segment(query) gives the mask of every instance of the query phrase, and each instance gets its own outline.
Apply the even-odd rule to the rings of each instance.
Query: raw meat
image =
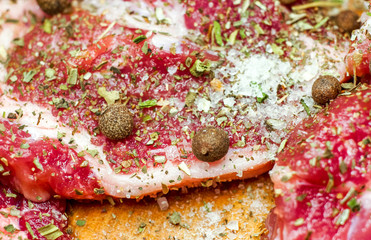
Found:
[[[55,195],[67,198],[100,199],[107,196],[135,198],[182,186],[191,186],[227,180],[256,176],[270,169],[275,155],[291,128],[307,116],[307,111],[315,111],[308,87],[321,72],[333,72],[341,77],[339,69],[343,69],[342,59],[347,49],[347,41],[340,37],[323,42],[307,35],[289,41],[310,47],[298,50],[291,44],[279,46],[275,39],[281,32],[294,31],[284,24],[278,24],[281,18],[271,1],[263,1],[249,6],[249,2],[221,4],[206,10],[210,19],[199,28],[188,29],[203,17],[195,12],[186,11],[193,7],[203,6],[201,1],[180,4],[176,1],[150,3],[146,1],[114,1],[106,6],[100,1],[84,1],[80,5],[91,12],[75,9],[75,13],[45,18],[43,22],[37,22],[26,35],[14,42],[16,48],[9,50],[10,58],[6,65],[7,75],[1,85],[0,103],[2,112],[0,143],[0,154],[9,165],[3,167],[9,174],[0,177],[0,181],[15,188],[28,198],[37,201],[44,201]],[[208,163],[197,160],[191,150],[191,139],[196,131],[207,125],[218,126],[229,133],[230,147],[226,157],[216,162]],[[98,123],[99,114],[112,102],[124,103],[134,115],[135,128],[132,135],[121,141],[109,140],[99,132]],[[223,16],[225,6],[230,9],[230,16]],[[245,46],[254,46],[250,53]],[[164,20],[161,11],[169,18]],[[333,43],[339,47],[334,52]],[[203,31],[212,28],[210,34]],[[294,55],[285,55],[292,50]],[[298,58],[293,64],[291,58]],[[117,13],[117,9],[127,9]],[[205,33],[201,37],[197,31]]]
[[[370,182],[371,176],[370,172],[371,162],[371,127],[370,115],[371,107],[370,103],[371,89],[368,85],[361,85],[356,91],[337,98],[325,109],[313,118],[304,121],[295,128],[288,140],[282,153],[278,155],[278,160],[271,173],[271,177],[274,183],[275,192],[278,196],[276,200],[276,206],[269,221],[270,239],[321,239],[325,240],[336,239],[368,239],[371,235]]]
[[[66,207],[65,200],[52,199],[44,203],[38,203],[28,200],[18,193],[5,186],[0,184],[0,238],[5,240],[9,239],[51,239],[66,240],[71,238],[67,234],[63,232],[67,225],[67,218],[64,213]]]
[[[154,36],[146,36],[145,30],[138,33],[133,29],[124,28],[119,25],[114,26],[97,18],[83,12],[75,13],[78,18],[72,21],[69,16],[54,18],[56,31],[51,35],[45,32],[44,25],[40,25],[24,37],[24,46],[18,47],[8,65],[9,75],[2,99],[3,109],[6,117],[10,113],[17,114],[18,122],[26,126],[22,131],[22,137],[18,146],[11,138],[12,134],[7,126],[2,139],[1,155],[9,161],[12,170],[9,179],[27,197],[36,200],[46,200],[49,196],[45,193],[52,190],[63,197],[79,198],[73,191],[57,191],[49,178],[34,178],[32,186],[44,189],[36,197],[35,190],[28,194],[30,187],[28,174],[32,173],[33,161],[37,156],[42,165],[60,166],[48,161],[44,162],[33,148],[45,142],[42,138],[59,139],[65,144],[56,150],[65,149],[66,154],[51,154],[51,159],[58,159],[62,166],[75,165],[80,169],[93,170],[91,185],[81,184],[85,189],[76,193],[84,198],[100,198],[103,190],[93,196],[90,191],[98,185],[103,186],[107,194],[119,197],[138,196],[151,193],[155,189],[161,189],[163,184],[186,182],[193,178],[205,179],[227,174],[235,175],[236,170],[229,167],[221,169],[222,162],[210,165],[196,160],[190,150],[189,134],[200,127],[200,123],[193,112],[186,111],[185,102],[191,86],[199,86],[208,79],[202,74],[189,71],[197,59],[192,53],[200,54],[198,62],[205,65],[215,63],[219,58],[204,51],[188,42],[173,42],[174,48],[166,50],[156,45],[163,43]],[[98,132],[98,115],[105,108],[107,99],[113,95],[117,95],[116,99],[126,103],[134,111],[136,128],[131,136],[121,141],[111,141]],[[225,161],[237,159],[242,169],[255,168],[256,172],[246,173],[245,177],[257,175],[269,169],[270,163],[265,158],[251,163],[239,155],[250,150],[237,148],[228,154]],[[70,37],[61,25],[65,22],[81,27],[76,31],[85,33]],[[56,173],[53,177],[58,182],[65,182]],[[29,169],[27,174],[16,174],[21,169]],[[22,156],[14,156],[10,148],[17,152],[22,152]],[[100,37],[108,28],[111,32],[108,36]],[[79,157],[85,159],[89,164],[80,164]],[[195,167],[190,173],[185,163]],[[17,161],[31,163],[27,168]],[[21,144],[30,144],[30,148],[22,149]],[[44,53],[35,58],[34,51]],[[36,44],[36,48],[27,49],[30,44]],[[59,172],[71,172],[62,167]],[[48,72],[55,72],[52,77],[48,76]],[[232,139],[232,144],[236,143],[239,139]],[[78,178],[87,179],[72,172]],[[43,173],[49,175],[46,170],[39,170]],[[22,113],[13,112],[19,108]],[[40,67],[39,62],[47,63]],[[43,146],[44,151],[51,148]],[[88,26],[97,26],[90,30]],[[69,153],[75,148],[75,154]],[[72,45],[79,41],[79,46]],[[80,185],[73,182],[76,188]],[[184,166],[182,171],[178,166]],[[39,183],[46,181],[45,185]]]
[[[353,42],[350,49],[349,54],[345,57],[347,67],[347,71],[349,72],[351,76],[355,76],[360,77],[362,82],[371,83],[370,72],[370,67],[371,53],[369,49],[370,43],[371,43],[370,34],[371,20],[370,16],[364,13],[360,19],[363,23],[361,28],[353,32],[352,38]]]

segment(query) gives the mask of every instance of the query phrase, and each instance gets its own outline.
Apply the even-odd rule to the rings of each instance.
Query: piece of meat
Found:
[[[348,73],[353,76],[361,77],[361,81],[371,83],[369,82],[370,76],[370,67],[371,53],[369,48],[371,41],[370,34],[371,18],[365,12],[360,19],[363,23],[361,28],[353,32],[352,38],[353,42],[350,50],[348,54],[345,59]]]
[[[269,160],[261,157],[254,161],[247,161],[241,156],[250,155],[251,150],[246,149],[232,148],[224,161],[210,164],[197,161],[191,152],[189,134],[199,128],[200,124],[192,113],[188,113],[184,105],[189,86],[199,86],[208,78],[190,70],[196,59],[216,61],[217,57],[188,42],[169,37],[163,38],[161,34],[149,35],[144,31],[124,28],[120,25],[103,21],[80,11],[73,20],[68,15],[52,18],[52,36],[48,30],[48,22],[38,26],[23,38],[23,46],[18,47],[7,67],[9,75],[1,101],[6,115],[20,108],[19,118],[15,122],[21,125],[13,125],[20,131],[20,137],[4,118],[1,154],[7,160],[10,175],[1,180],[12,184],[30,199],[44,201],[54,194],[69,198],[101,198],[102,193],[120,197],[134,197],[161,190],[163,185],[190,185],[207,179],[221,176],[220,180],[239,177],[243,178],[260,174],[271,167]],[[97,131],[97,116],[107,103],[96,91],[100,86],[105,87],[107,91],[118,89],[123,96],[127,95],[128,105],[133,107],[137,129],[136,134],[120,142],[109,141]],[[71,85],[69,71],[76,68],[80,77]],[[158,101],[154,106],[134,107],[147,100]],[[47,69],[55,71],[54,76],[48,78]],[[59,133],[64,146],[60,145],[56,138]],[[143,37],[147,40],[135,42],[136,37]],[[111,79],[106,83],[103,75],[108,75]],[[91,74],[90,78],[83,74],[87,71]],[[239,139],[232,139],[231,145],[236,143]],[[71,184],[57,185],[66,181]],[[177,78],[182,81],[174,85]],[[106,59],[113,59],[108,65]],[[57,174],[56,168],[64,174]],[[116,82],[114,78],[119,78],[121,82]],[[231,131],[231,127],[226,126],[226,130]],[[77,147],[77,152],[69,148]],[[260,141],[258,137],[251,142]],[[257,153],[265,150],[263,146]],[[36,158],[40,166],[35,165]],[[29,45],[36,45],[29,50]],[[235,170],[235,165],[242,169]],[[48,63],[40,66],[40,62]],[[19,152],[15,156],[12,151]]]
[[[193,111],[197,111],[197,106],[190,108],[185,107],[186,98],[191,86],[195,89],[194,96],[205,92],[201,86],[209,77],[193,69],[198,59],[200,65],[209,68],[208,64],[217,64],[219,59],[214,53],[202,50],[190,42],[169,37],[164,38],[159,34],[148,34],[144,31],[127,28],[117,24],[107,22],[83,12],[77,12],[72,15],[62,15],[50,19],[52,25],[46,22],[37,26],[23,38],[24,43],[15,50],[7,67],[9,75],[1,99],[2,108],[5,117],[12,113],[18,116],[13,125],[3,118],[4,129],[1,139],[1,156],[7,160],[10,174],[1,180],[14,186],[28,198],[38,201],[46,201],[53,193],[68,198],[101,198],[103,193],[118,197],[136,197],[159,191],[166,185],[192,185],[211,178],[220,177],[220,180],[256,176],[268,170],[272,165],[268,158],[262,157],[265,146],[254,152],[248,148],[232,147],[226,157],[221,161],[210,164],[196,160],[191,151],[190,134],[202,126]],[[106,105],[105,99],[97,91],[104,87],[106,92],[115,91],[120,94],[121,101],[126,103],[135,115],[135,133],[122,141],[109,141],[98,130],[98,115]],[[261,138],[252,136],[247,146],[252,146]],[[236,131],[242,133],[246,131],[244,125],[240,124]],[[231,136],[231,147],[240,140]],[[244,156],[259,156],[254,160],[246,160]],[[225,126],[225,130],[232,133],[232,126]],[[67,181],[71,184],[57,185]],[[71,74],[74,69],[78,77]]]
[[[307,57],[313,60],[313,64],[303,66],[302,59],[295,63],[295,72],[288,59],[282,61],[274,54],[269,40],[280,28],[275,27],[253,30],[260,32],[249,43],[270,53],[247,56],[242,50],[244,40],[233,42],[224,41],[228,47],[236,45],[225,58],[215,45],[199,45],[183,38],[184,33],[173,31],[178,25],[163,23],[151,24],[151,12],[156,12],[155,7],[161,7],[166,14],[168,5],[153,5],[140,1],[114,1],[111,6],[118,5],[107,9],[95,1],[91,2],[100,6],[94,16],[89,12],[77,10],[69,15],[56,15],[34,25],[31,31],[23,37],[11,54],[6,66],[7,74],[5,83],[1,83],[0,101],[2,113],[0,142],[0,155],[9,164],[3,166],[9,174],[0,177],[2,182],[14,187],[28,198],[37,201],[44,201],[55,195],[67,198],[100,199],[107,196],[134,198],[162,191],[166,193],[169,188],[210,184],[210,180],[219,181],[256,176],[272,167],[275,154],[290,128],[307,116],[303,104],[314,111],[311,100],[307,100],[308,86],[321,71],[337,71],[340,54],[331,60],[310,53]],[[228,132],[230,140],[230,149],[224,158],[211,164],[197,160],[191,151],[191,139],[195,132],[206,125],[218,126]],[[121,141],[109,140],[99,132],[98,123],[99,115],[108,104],[116,101],[125,104],[134,115],[135,128],[132,135]],[[328,52],[328,40],[323,44],[307,35],[303,41]],[[114,11],[125,5],[129,11],[117,16],[119,20],[112,19],[114,14],[99,15],[99,11]],[[269,1],[264,5],[251,5],[252,15],[264,17],[260,12],[269,11],[263,7],[273,2]],[[174,9],[183,11],[185,6],[174,3]],[[222,8],[218,7],[212,15],[217,19]],[[236,4],[234,11],[241,11],[244,5]],[[144,5],[143,18],[139,22],[140,12]],[[167,28],[169,32],[156,31],[161,27]]]
[[[1,184],[0,185],[0,233],[1,239],[47,239],[68,240],[70,238],[64,231],[67,226],[67,218],[64,213],[66,208],[65,200],[61,200],[53,199],[44,203],[37,203],[26,199],[20,194]]]
[[[49,139],[46,137],[30,140],[31,135],[21,130],[22,126],[18,124],[5,121],[0,121],[0,126],[8,130],[1,131],[0,146],[2,173],[2,182],[6,183],[11,182],[15,188],[20,189],[26,198],[38,201],[44,201],[55,195],[76,199],[81,198],[99,198],[97,192],[100,187],[96,178],[89,168],[88,164],[84,160],[74,149],[64,146],[56,139]],[[43,131],[39,128],[32,130],[37,131]]]
[[[283,152],[279,155],[271,174],[277,196],[276,206],[269,221],[270,239],[321,239],[325,240],[336,239],[369,239],[371,232],[370,218],[371,214],[369,189],[371,176],[370,172],[371,162],[371,138],[370,115],[371,107],[370,103],[371,89],[369,85],[361,85],[356,91],[339,97],[332,102],[320,113],[314,117],[304,121],[295,128],[288,139]]]

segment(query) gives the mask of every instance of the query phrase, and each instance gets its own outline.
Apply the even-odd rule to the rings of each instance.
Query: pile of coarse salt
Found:
[[[330,52],[331,47],[320,43],[307,36],[302,36],[296,41],[301,41],[308,47],[302,50],[302,59],[289,60],[280,58],[279,56],[269,51],[270,45],[266,47],[267,53],[255,54],[248,54],[232,49],[226,54],[227,65],[214,70],[215,78],[223,82],[224,91],[212,91],[209,95],[209,99],[198,99],[195,101],[202,102],[209,101],[209,106],[212,110],[220,107],[222,101],[225,108],[229,108],[227,116],[231,118],[236,118],[235,121],[248,119],[253,126],[259,126],[260,132],[263,136],[269,138],[279,144],[288,133],[284,129],[296,124],[309,115],[305,110],[304,105],[307,106],[311,113],[316,112],[315,104],[311,96],[311,86],[318,76],[327,74],[335,76],[339,78],[342,72],[345,67],[343,61],[346,51]],[[274,129],[279,131],[274,132],[268,131],[266,127],[266,120],[269,119],[274,123]],[[283,85],[286,90],[285,95],[279,97],[277,92]],[[245,111],[245,114],[238,114]],[[206,124],[209,119],[205,119]],[[198,98],[204,98],[202,95]]]

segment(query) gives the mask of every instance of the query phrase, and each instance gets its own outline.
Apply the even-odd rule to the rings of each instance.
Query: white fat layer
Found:
[[[155,1],[151,3],[147,1],[133,1],[111,0],[85,0],[81,3],[81,7],[88,10],[93,13],[98,14],[103,14],[106,19],[110,21],[115,21],[128,27],[166,33],[176,37],[180,37],[186,35],[187,31],[188,31],[185,25],[184,15],[186,11],[185,7],[176,0],[172,0],[164,2],[162,1]],[[163,14],[156,14],[156,8],[160,10]]]

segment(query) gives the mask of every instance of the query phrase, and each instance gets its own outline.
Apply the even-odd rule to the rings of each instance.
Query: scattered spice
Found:
[[[223,46],[224,44],[222,39],[221,30],[221,26],[218,21],[214,21],[213,26],[213,28],[215,36],[216,42],[219,46]]]
[[[143,232],[145,228],[147,225],[146,223],[142,222],[141,222],[138,228],[138,233],[139,233]]]
[[[138,105],[141,108],[149,108],[157,105],[157,100],[153,99],[149,100],[147,100],[143,102],[139,102]]]
[[[27,222],[25,223],[26,225],[26,227],[32,238],[33,239],[37,239],[37,237],[36,237],[34,232],[32,228],[31,229],[31,225]]]
[[[211,66],[210,62],[206,60],[203,62],[197,59],[194,63],[190,70],[189,70],[192,75],[196,77],[200,77],[204,74],[210,71],[210,66]]]
[[[103,97],[106,101],[108,105],[114,104],[116,100],[120,99],[119,92],[114,90],[115,91],[107,91],[105,87],[99,87],[98,90],[98,94]]]
[[[352,198],[347,204],[347,205],[353,212],[357,212],[361,209],[361,205],[358,203],[356,198]]]
[[[27,83],[31,82],[34,76],[35,74],[36,76],[37,71],[33,70],[32,70],[28,72],[24,72],[23,75],[23,79],[22,81],[26,83]]]
[[[15,228],[12,224],[8,224],[10,225],[6,225],[4,228],[7,232],[12,233],[14,233],[16,229]]]
[[[63,232],[56,226],[53,224],[48,224],[48,225],[41,227],[37,229],[41,235],[45,237],[46,239],[50,240],[54,240],[61,236],[63,236]]]
[[[132,41],[137,44],[145,40],[146,39],[148,38],[144,35],[141,35],[137,37]]]
[[[174,225],[179,225],[181,222],[181,214],[178,212],[174,211],[171,215],[169,212],[168,218],[170,223]]]
[[[86,220],[83,220],[79,219],[76,221],[76,225],[81,227],[85,226],[86,222]]]
[[[339,216],[336,222],[336,225],[344,225],[348,219],[350,215],[350,210],[348,209],[344,209]]]

